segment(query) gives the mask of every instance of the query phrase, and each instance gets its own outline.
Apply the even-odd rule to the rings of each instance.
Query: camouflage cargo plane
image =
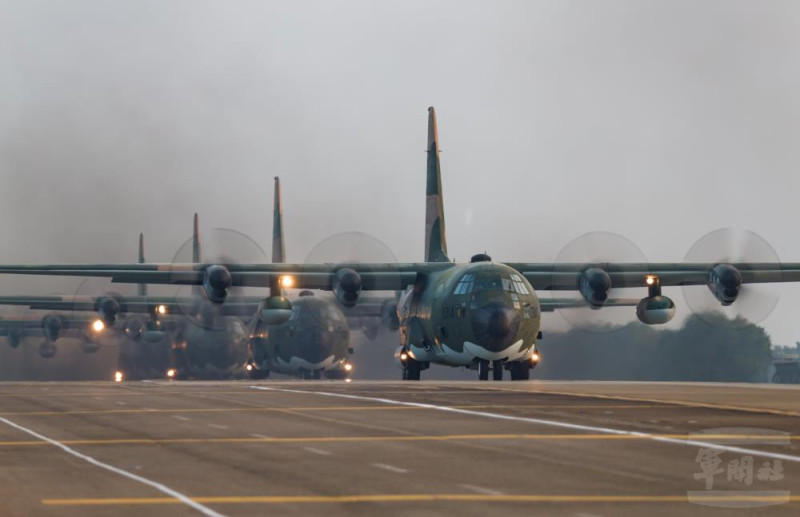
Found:
[[[358,326],[368,334],[375,326],[364,322],[380,319],[385,303],[383,299],[366,300],[349,310],[346,316],[334,301],[313,296],[313,292],[305,290],[292,302],[288,320],[281,317],[254,317],[263,297],[230,296],[224,306],[207,301],[203,289],[196,289],[191,297],[149,296],[146,283],[139,283],[137,296],[126,297],[116,293],[106,293],[100,296],[0,296],[0,305],[21,305],[38,310],[63,311],[44,315],[41,319],[0,320],[0,334],[5,334],[15,348],[25,336],[43,334],[45,338],[40,350],[42,357],[55,356],[55,342],[62,336],[83,337],[85,352],[97,351],[102,336],[116,329],[117,316],[123,316],[118,369],[116,375],[126,379],[163,377],[186,378],[229,378],[247,373],[251,378],[264,378],[271,372],[309,378],[347,378],[354,367],[349,357],[350,325]],[[280,181],[276,176],[273,233],[273,263],[283,263],[285,258]],[[195,213],[192,246],[192,263],[201,263],[202,248],[198,215]],[[144,264],[143,235],[139,237],[139,263]],[[85,316],[90,310],[97,313],[96,319]],[[280,285],[281,294],[290,285]]]
[[[641,322],[652,325],[669,322],[675,314],[675,303],[661,292],[662,286],[706,286],[721,305],[732,305],[749,283],[800,282],[800,263],[759,262],[653,263],[569,263],[493,262],[486,253],[476,254],[469,263],[453,263],[447,255],[437,125],[434,108],[428,108],[427,195],[425,227],[425,262],[416,263],[252,264],[203,263],[199,264],[69,264],[0,266],[0,273],[13,274],[109,277],[114,282],[190,285],[201,286],[209,301],[224,307],[231,288],[239,286],[271,287],[270,294],[261,302],[256,317],[275,323],[288,321],[292,312],[291,302],[282,295],[279,286],[287,282],[297,288],[331,290],[341,305],[352,308],[364,291],[403,291],[396,306],[401,340],[396,356],[402,365],[404,379],[417,379],[431,363],[478,368],[480,379],[487,379],[491,370],[497,380],[509,369],[512,380],[527,379],[538,360],[536,343],[540,333],[543,304],[536,291],[572,291],[581,294],[584,304],[597,309],[607,306],[612,288],[640,288],[646,291],[636,305],[636,315]]]

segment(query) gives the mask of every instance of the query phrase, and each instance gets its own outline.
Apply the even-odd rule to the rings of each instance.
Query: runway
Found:
[[[0,498],[4,515],[348,515],[530,514],[587,516],[704,514],[723,515],[797,515],[800,505],[800,389],[785,385],[553,382],[298,382],[158,382],[120,383],[0,383]]]

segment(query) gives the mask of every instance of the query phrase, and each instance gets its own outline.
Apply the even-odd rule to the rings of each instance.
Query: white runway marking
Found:
[[[800,463],[800,456],[791,455],[702,441],[659,436],[644,432],[617,429],[535,418],[523,417],[428,404],[402,401],[391,399],[353,395],[349,394],[257,386],[249,387],[260,390],[324,396],[369,401],[387,404],[421,408],[453,413],[501,420],[521,422],[594,433],[637,437],[657,442],[704,448],[712,448],[718,450],[764,458]]]
[[[261,434],[251,434],[250,436],[255,438],[268,439],[271,437]]]
[[[125,404],[127,403],[120,401],[115,402],[119,405],[124,405],[122,406],[127,405]]]
[[[317,454],[326,456],[330,456],[332,453],[321,449],[310,447],[304,447],[304,450]]]
[[[460,484],[459,486],[467,490],[486,495],[503,495],[503,493],[499,491],[486,488],[474,485],[468,484]]]
[[[182,415],[173,415],[173,419],[174,418],[184,421],[188,421],[191,419]]]
[[[398,467],[392,465],[377,463],[370,464],[375,467],[383,469],[391,472],[403,474],[409,472],[409,470]]]
[[[94,458],[79,452],[57,441],[42,435],[32,430],[19,425],[1,416],[0,420],[9,426],[26,433],[38,439],[46,442],[59,448],[65,452],[73,456],[83,460],[93,465],[154,488],[163,493],[178,500],[201,513],[210,517],[224,517],[223,515],[201,504],[194,501],[189,497],[162,484],[102,462]]]
[[[213,428],[220,429],[228,429],[228,426],[223,425],[219,424],[208,424],[208,426]]]

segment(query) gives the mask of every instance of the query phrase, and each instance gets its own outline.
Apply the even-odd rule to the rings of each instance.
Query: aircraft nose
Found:
[[[494,303],[481,308],[473,312],[472,325],[477,344],[488,350],[499,351],[508,347],[516,334],[519,327],[519,315],[510,306]]]

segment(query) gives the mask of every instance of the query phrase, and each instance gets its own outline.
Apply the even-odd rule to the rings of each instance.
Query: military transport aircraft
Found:
[[[612,288],[641,288],[647,291],[636,306],[636,317],[645,324],[661,324],[673,319],[676,304],[661,292],[662,286],[706,286],[722,305],[732,305],[749,283],[800,282],[800,263],[727,263],[555,263],[495,262],[485,253],[475,255],[469,263],[453,263],[447,255],[437,125],[434,108],[429,108],[428,122],[425,263],[254,264],[203,263],[199,264],[104,264],[0,265],[0,274],[17,274],[110,277],[113,282],[191,285],[201,286],[210,302],[224,306],[230,289],[238,286],[271,287],[270,295],[262,301],[257,315],[265,321],[284,322],[291,318],[291,303],[282,294],[279,286],[290,284],[297,288],[330,290],[344,307],[354,307],[363,291],[402,291],[397,307],[401,344],[397,354],[405,379],[420,379],[420,372],[433,363],[458,366],[477,366],[480,379],[487,379],[491,368],[495,379],[502,379],[504,368],[510,371],[512,380],[527,379],[538,358],[536,343],[540,332],[542,304],[535,291],[562,290],[577,291],[591,308],[606,307]]]
[[[46,340],[40,351],[45,358],[55,355],[55,341],[62,335],[73,335],[75,331],[65,333],[66,329],[84,329],[84,349],[98,340],[100,334],[115,330],[116,316],[123,315],[124,338],[121,343],[117,378],[189,377],[198,378],[226,378],[245,373],[254,378],[265,378],[271,371],[292,376],[319,378],[324,374],[331,378],[346,378],[354,368],[349,359],[349,320],[366,330],[375,328],[362,323],[380,318],[384,309],[382,299],[360,304],[345,316],[333,300],[313,297],[312,291],[302,291],[299,298],[293,301],[289,321],[253,317],[262,298],[243,296],[233,297],[223,306],[214,305],[204,299],[202,289],[190,297],[148,296],[147,285],[140,282],[137,296],[125,297],[117,293],[106,293],[100,296],[0,296],[0,305],[22,305],[35,309],[79,312],[97,311],[97,318],[48,312],[41,320],[0,321],[0,333],[6,333],[12,345],[18,345],[25,334],[44,333]],[[280,183],[276,176],[273,233],[273,263],[285,262]],[[201,262],[202,252],[198,215],[195,213],[191,245],[193,263]],[[139,247],[139,264],[144,263],[143,238],[140,234]]]

